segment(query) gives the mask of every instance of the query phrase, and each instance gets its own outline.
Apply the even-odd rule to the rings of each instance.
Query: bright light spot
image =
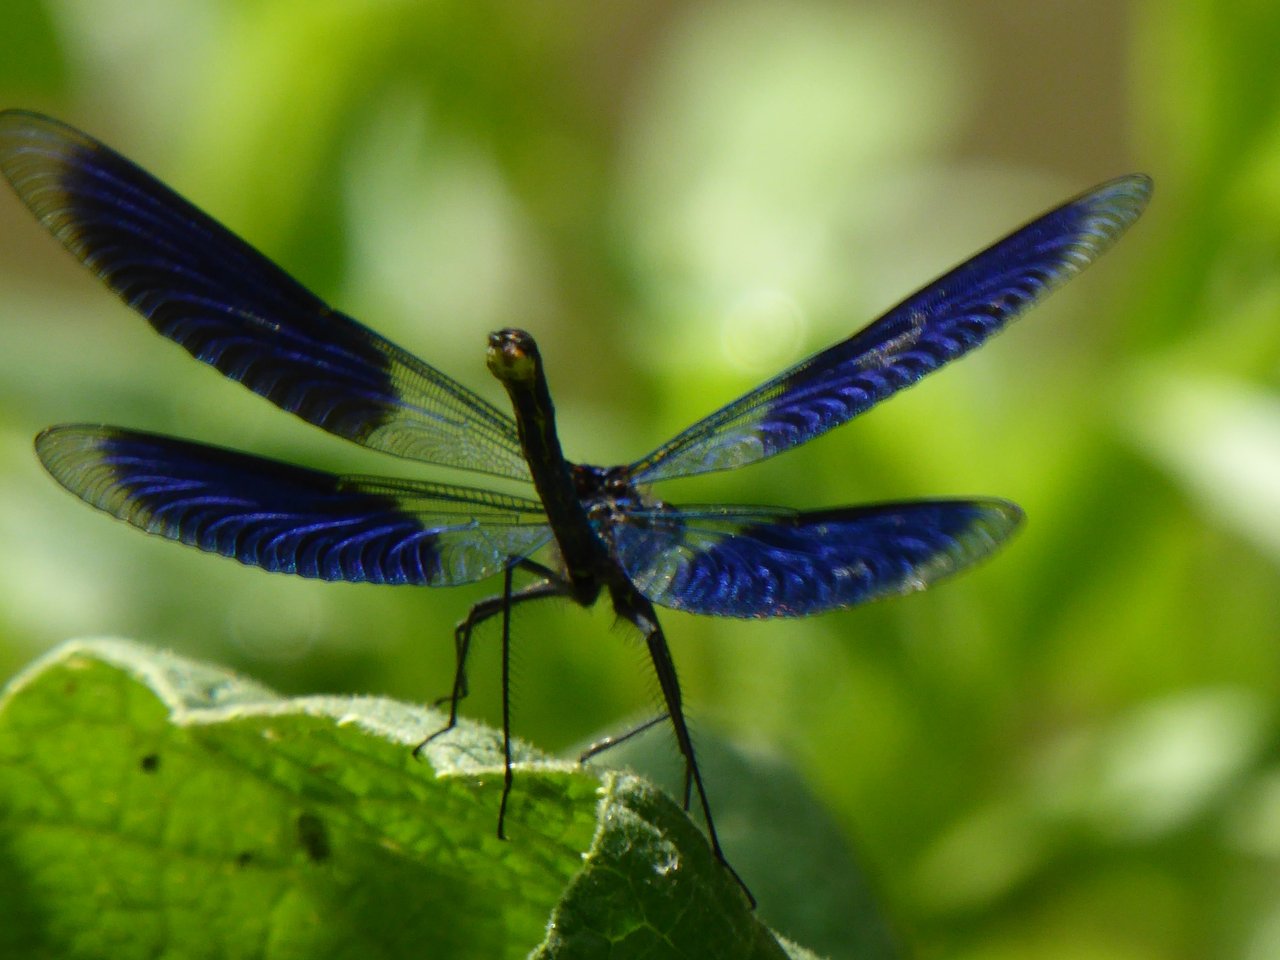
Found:
[[[1224,787],[1253,761],[1261,746],[1267,721],[1266,709],[1256,696],[1242,690],[1203,690],[1155,702],[1135,712],[1104,740],[1100,781],[1096,798],[1096,817],[1107,831],[1141,840],[1164,833],[1183,825],[1219,796]]]
[[[53,5],[62,40],[71,48],[70,56],[86,70],[96,96],[116,114],[135,120],[138,127],[171,131],[182,128],[192,113],[191,103],[202,94],[198,85],[209,77],[205,65],[216,57],[219,45],[230,41],[225,28],[227,4],[206,0],[173,3],[162,0],[98,0],[90,4],[69,0],[61,0]],[[97,130],[86,121],[85,129],[100,136],[107,131]]]
[[[749,373],[780,371],[796,355],[807,334],[807,322],[799,303],[777,288],[761,288],[747,293],[725,313],[721,325],[721,346],[724,357],[734,369]]]
[[[0,484],[0,502],[23,505],[0,513],[0,542],[22,546],[21,551],[11,550],[0,564],[0,597],[6,621],[15,628],[13,638],[30,638],[39,644],[100,630],[121,618],[129,569],[126,563],[104,564],[97,550],[99,533],[114,537],[118,528],[98,523],[59,490],[35,462],[29,434],[12,432],[0,435],[0,461],[23,466],[6,474]]]
[[[1231,381],[1212,381],[1164,373],[1145,376],[1134,389],[1134,402],[1125,406],[1131,413],[1128,426],[1143,447],[1185,485],[1208,511],[1259,545],[1280,563],[1280,414],[1280,398]]]
[[[903,169],[956,128],[971,102],[972,91],[951,33],[941,27],[921,31],[919,22],[890,8],[749,2],[695,6],[676,23],[655,55],[649,85],[638,92],[621,159],[623,228],[634,241],[634,268],[649,315],[663,319],[665,330],[646,328],[638,343],[661,343],[660,355],[686,355],[702,362],[703,335],[695,327],[734,302],[718,345],[732,364],[749,372],[774,371],[809,324],[862,315],[870,272],[858,255],[868,236],[882,243],[882,221],[901,209],[897,199],[882,196],[887,178],[901,182]],[[739,312],[765,329],[758,340],[736,327]],[[806,306],[803,316],[786,302],[792,298]],[[837,320],[838,330],[851,329],[854,321]]]
[[[307,586],[303,584],[280,584],[264,578],[253,578],[256,582],[243,588],[228,598],[227,614],[228,635],[233,643],[250,657],[259,661],[290,662],[307,658],[319,640],[324,611],[322,601],[313,590],[291,588]]]
[[[657,875],[665,877],[678,871],[680,866],[680,860],[678,852],[671,848],[666,851],[666,856],[660,860],[654,863],[652,869]]]
[[[354,144],[346,187],[349,210],[350,261],[354,286],[352,300],[379,316],[379,329],[406,343],[430,343],[432,362],[446,365],[450,351],[474,358],[486,332],[496,327],[535,325],[538,317],[549,311],[537,252],[521,210],[492,159],[482,149],[435,127],[430,116],[415,101],[390,99]],[[522,303],[522,315],[511,316],[511,303]],[[396,334],[395,320],[401,321],[403,334]]]

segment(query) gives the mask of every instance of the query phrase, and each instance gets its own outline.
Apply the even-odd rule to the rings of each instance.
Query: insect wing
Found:
[[[853,336],[805,360],[699,422],[630,467],[633,480],[643,483],[739,467],[774,455],[823,434],[980,345],[1050,291],[1099,257],[1139,217],[1150,195],[1151,181],[1140,174],[1112,180],[1027,224],[922,289]]]
[[[426,363],[326,304],[256,250],[127,159],[75,129],[38,114],[12,110],[0,113],[0,169],[24,203],[56,238],[165,337],[282,408],[330,432],[373,449],[408,458],[522,480],[529,479],[513,420],[502,412]]]
[[[68,425],[49,428],[36,439],[39,460],[59,483],[91,505],[148,532],[271,571],[327,580],[441,586],[486,579],[551,539],[540,503],[474,488],[367,477],[340,476],[179,439],[109,427]]]
[[[1019,525],[1023,515],[1015,504],[995,499],[918,501],[799,513],[773,508],[710,507],[643,511],[624,515],[607,529],[619,561],[640,592],[659,605],[698,614],[748,618],[804,616],[916,590],[967,568],[992,553]]]

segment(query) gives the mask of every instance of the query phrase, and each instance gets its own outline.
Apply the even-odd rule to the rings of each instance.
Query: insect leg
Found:
[[[709,802],[683,711],[681,693],[674,663],[652,604],[637,592],[629,581],[610,587],[615,610],[619,616],[636,626],[644,636],[666,705],[680,751],[685,761],[685,796],[687,810],[691,788],[696,789],[705,820],[709,843],[716,858],[733,877],[754,907],[757,901],[725,857],[716,832]]]
[[[589,760],[649,730],[668,719],[669,715],[665,712],[640,723],[620,734],[606,736],[590,744],[579,756],[579,762],[584,764]],[[689,798],[686,787],[685,807],[687,810]]]
[[[513,780],[511,764],[510,729],[510,693],[509,689],[510,669],[510,634],[513,567],[508,567],[504,574],[504,583],[503,594],[509,601],[503,605],[501,652],[501,681],[503,762],[503,785],[498,816],[497,835],[499,839],[506,840],[504,828],[505,817]]]
[[[507,602],[519,603],[526,599],[536,599],[541,597],[563,595],[566,591],[566,585],[563,579],[557,572],[534,561],[525,559],[513,565],[542,577],[541,581],[514,592],[509,598],[504,594],[487,598],[473,605],[465,618],[455,625],[454,635],[456,662],[455,676],[450,693],[433,701],[431,706],[440,707],[447,702],[451,704],[451,719],[456,719],[457,703],[468,695],[468,687],[465,670],[473,630],[488,619],[499,613]]]
[[[419,757],[427,744],[453,729],[457,723],[459,702],[467,695],[466,665],[474,629],[487,620],[514,605],[540,598],[565,595],[566,589],[565,581],[556,571],[534,561],[524,559],[508,567],[508,573],[517,568],[537,574],[544,579],[517,590],[504,589],[502,594],[487,598],[475,604],[464,619],[457,624],[454,631],[456,662],[454,679],[450,694],[437,699],[432,705],[439,707],[446,702],[450,704],[449,719],[443,727],[424,738],[413,750],[414,757]]]

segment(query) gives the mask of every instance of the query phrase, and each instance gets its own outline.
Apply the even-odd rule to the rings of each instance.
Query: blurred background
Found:
[[[525,326],[542,345],[570,458],[625,463],[792,362],[843,337],[943,270],[1049,206],[1116,174],[1142,169],[1157,181],[1151,210],[1109,255],[994,343],[836,433],[755,467],[662,488],[665,499],[826,506],[920,496],[998,494],[1024,506],[1027,528],[988,565],[923,594],[800,622],[725,622],[670,613],[664,619],[698,729],[794,765],[856,851],[890,927],[918,955],[985,958],[1280,957],[1280,60],[1280,9],[1264,3],[942,0],[920,4],[662,0],[528,4],[334,0],[8,0],[0,59],[0,105],[42,109],[106,140],[234,228],[329,300],[503,406],[482,362],[487,331]],[[40,471],[30,439],[51,422],[93,420],[167,432],[333,469],[468,481],[355,449],[280,412],[156,336],[48,239],[6,190],[0,204],[0,671],[6,676],[68,636],[121,634],[234,666],[288,693],[353,691],[423,701],[448,691],[454,622],[498,584],[438,591],[318,583],[271,575],[137,534],[74,501]],[[657,692],[642,648],[600,610],[548,604],[518,614],[514,706],[518,734],[558,752],[651,709]],[[498,718],[496,638],[480,638],[468,714]]]

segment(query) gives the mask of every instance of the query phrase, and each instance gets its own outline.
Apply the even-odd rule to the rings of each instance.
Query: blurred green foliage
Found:
[[[7,6],[0,103],[45,110],[107,140],[239,231],[328,298],[496,401],[481,360],[485,333],[504,324],[526,326],[541,341],[571,458],[625,462],[804,354],[838,339],[945,268],[1051,204],[1114,174],[1140,168],[1157,179],[1152,209],[1114,252],[997,342],[835,434],[755,468],[662,489],[664,497],[818,506],[925,495],[990,494],[1016,499],[1029,513],[1027,530],[986,568],[919,596],[802,622],[727,623],[670,614],[665,621],[697,723],[790,758],[824,799],[875,877],[903,938],[927,956],[1049,958],[1273,957],[1280,954],[1280,184],[1280,14],[1271,4],[935,2],[921,5],[731,2],[509,4],[354,0],[107,0],[91,5],[25,0]],[[418,701],[444,693],[451,673],[450,625],[486,590],[416,591],[290,581],[139,536],[77,505],[39,471],[29,438],[53,421],[98,420],[218,441],[319,466],[416,476],[414,467],[347,449],[197,366],[103,292],[5,195],[0,202],[0,660],[5,674],[66,636],[116,632],[230,664],[288,692],[372,692]],[[652,707],[656,693],[641,650],[598,612],[550,605],[517,618],[516,728],[544,748],[561,749]],[[480,643],[468,713],[497,717],[495,643]]]

